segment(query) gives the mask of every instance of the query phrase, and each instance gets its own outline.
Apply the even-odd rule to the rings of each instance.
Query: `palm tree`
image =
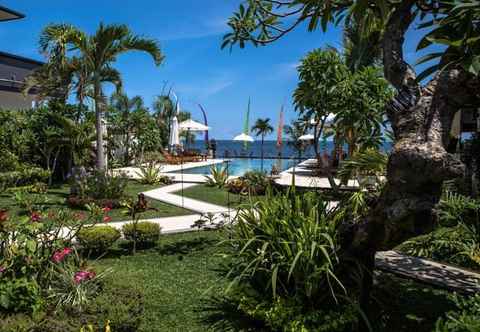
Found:
[[[118,118],[114,121],[117,125],[115,129],[116,134],[123,135],[122,145],[125,150],[124,160],[126,166],[130,161],[130,157],[131,135],[134,130],[136,124],[132,115],[136,110],[145,109],[143,100],[141,96],[136,96],[129,98],[125,93],[114,93],[110,99],[110,104],[113,109],[111,116]]]
[[[270,119],[268,118],[263,119],[259,118],[260,119],[257,119],[254,125],[251,129],[256,135],[257,136],[261,136],[261,169],[263,172],[263,167],[264,149],[263,151],[264,145],[264,140],[265,136],[273,132],[274,128],[270,125]]]
[[[287,144],[297,151],[298,155],[298,159],[301,159],[303,152],[305,148],[305,143],[299,138],[305,134],[308,126],[308,121],[295,120],[297,121],[292,121],[291,125],[284,125],[283,129],[285,134],[289,136],[289,140]]]
[[[94,101],[96,130],[97,164],[97,169],[105,169],[106,164],[103,139],[102,121],[104,105],[106,104],[103,89],[104,83],[113,83],[119,91],[121,87],[121,74],[111,65],[116,61],[118,56],[129,51],[137,50],[146,52],[152,56],[156,65],[160,65],[164,58],[158,44],[155,40],[145,38],[134,35],[126,25],[105,25],[101,23],[95,34],[90,36],[71,25],[50,25],[43,31],[41,39],[41,49],[54,55],[63,54],[66,50],[77,52],[83,69],[87,75],[82,82],[82,91],[86,91],[86,86],[91,87],[91,97]]]

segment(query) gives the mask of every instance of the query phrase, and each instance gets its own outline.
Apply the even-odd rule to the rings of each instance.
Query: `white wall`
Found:
[[[0,91],[0,109],[28,109],[32,108],[33,102],[35,97],[31,95],[25,96],[21,93],[12,92],[8,91]]]

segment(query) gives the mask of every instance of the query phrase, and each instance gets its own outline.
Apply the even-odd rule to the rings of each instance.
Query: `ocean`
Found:
[[[230,140],[216,140],[217,145],[216,154],[217,157],[229,157],[246,156],[254,158],[261,158],[261,141],[256,141],[248,144],[247,148],[245,150],[244,147],[243,142],[241,142]],[[269,141],[264,141],[264,158],[277,158],[280,152],[283,159],[284,158],[298,158],[298,152],[286,141],[283,142],[281,149],[277,149],[276,141]],[[206,150],[204,140],[196,140],[195,142],[188,145],[188,148],[193,148],[205,152]],[[315,156],[314,150],[312,145],[308,145],[302,154],[302,158],[311,158]],[[326,150],[328,153],[332,151],[334,147],[333,142],[328,141],[324,144],[320,144],[321,151]],[[391,143],[385,143],[383,149],[388,152],[391,148]],[[347,147],[344,146],[345,152]]]

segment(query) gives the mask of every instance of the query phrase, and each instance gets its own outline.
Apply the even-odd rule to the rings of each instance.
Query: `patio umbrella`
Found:
[[[299,140],[304,141],[310,140],[314,140],[314,135],[312,134],[306,134],[301,136],[297,139]]]
[[[169,146],[176,146],[180,145],[179,132],[179,127],[178,120],[176,115],[174,115],[171,122],[170,127]]]
[[[179,128],[180,130],[195,131],[206,131],[210,129],[209,127],[201,123],[195,121],[191,119],[187,119],[189,120],[184,121],[179,124]]]
[[[236,136],[235,136],[233,140],[236,141],[250,142],[254,142],[254,139],[250,136],[244,133],[241,134]]]
[[[191,119],[188,119],[188,120],[181,122],[179,125],[180,130],[186,130],[187,132],[187,136],[186,141],[188,144],[188,135],[190,131],[208,131],[210,128],[207,126],[201,123],[195,121]]]

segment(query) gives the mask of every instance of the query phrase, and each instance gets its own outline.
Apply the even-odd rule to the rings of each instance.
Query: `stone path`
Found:
[[[376,253],[376,268],[385,271],[422,282],[462,293],[472,294],[480,292],[480,274],[459,268],[425,259],[409,256],[393,251],[386,251]]]

